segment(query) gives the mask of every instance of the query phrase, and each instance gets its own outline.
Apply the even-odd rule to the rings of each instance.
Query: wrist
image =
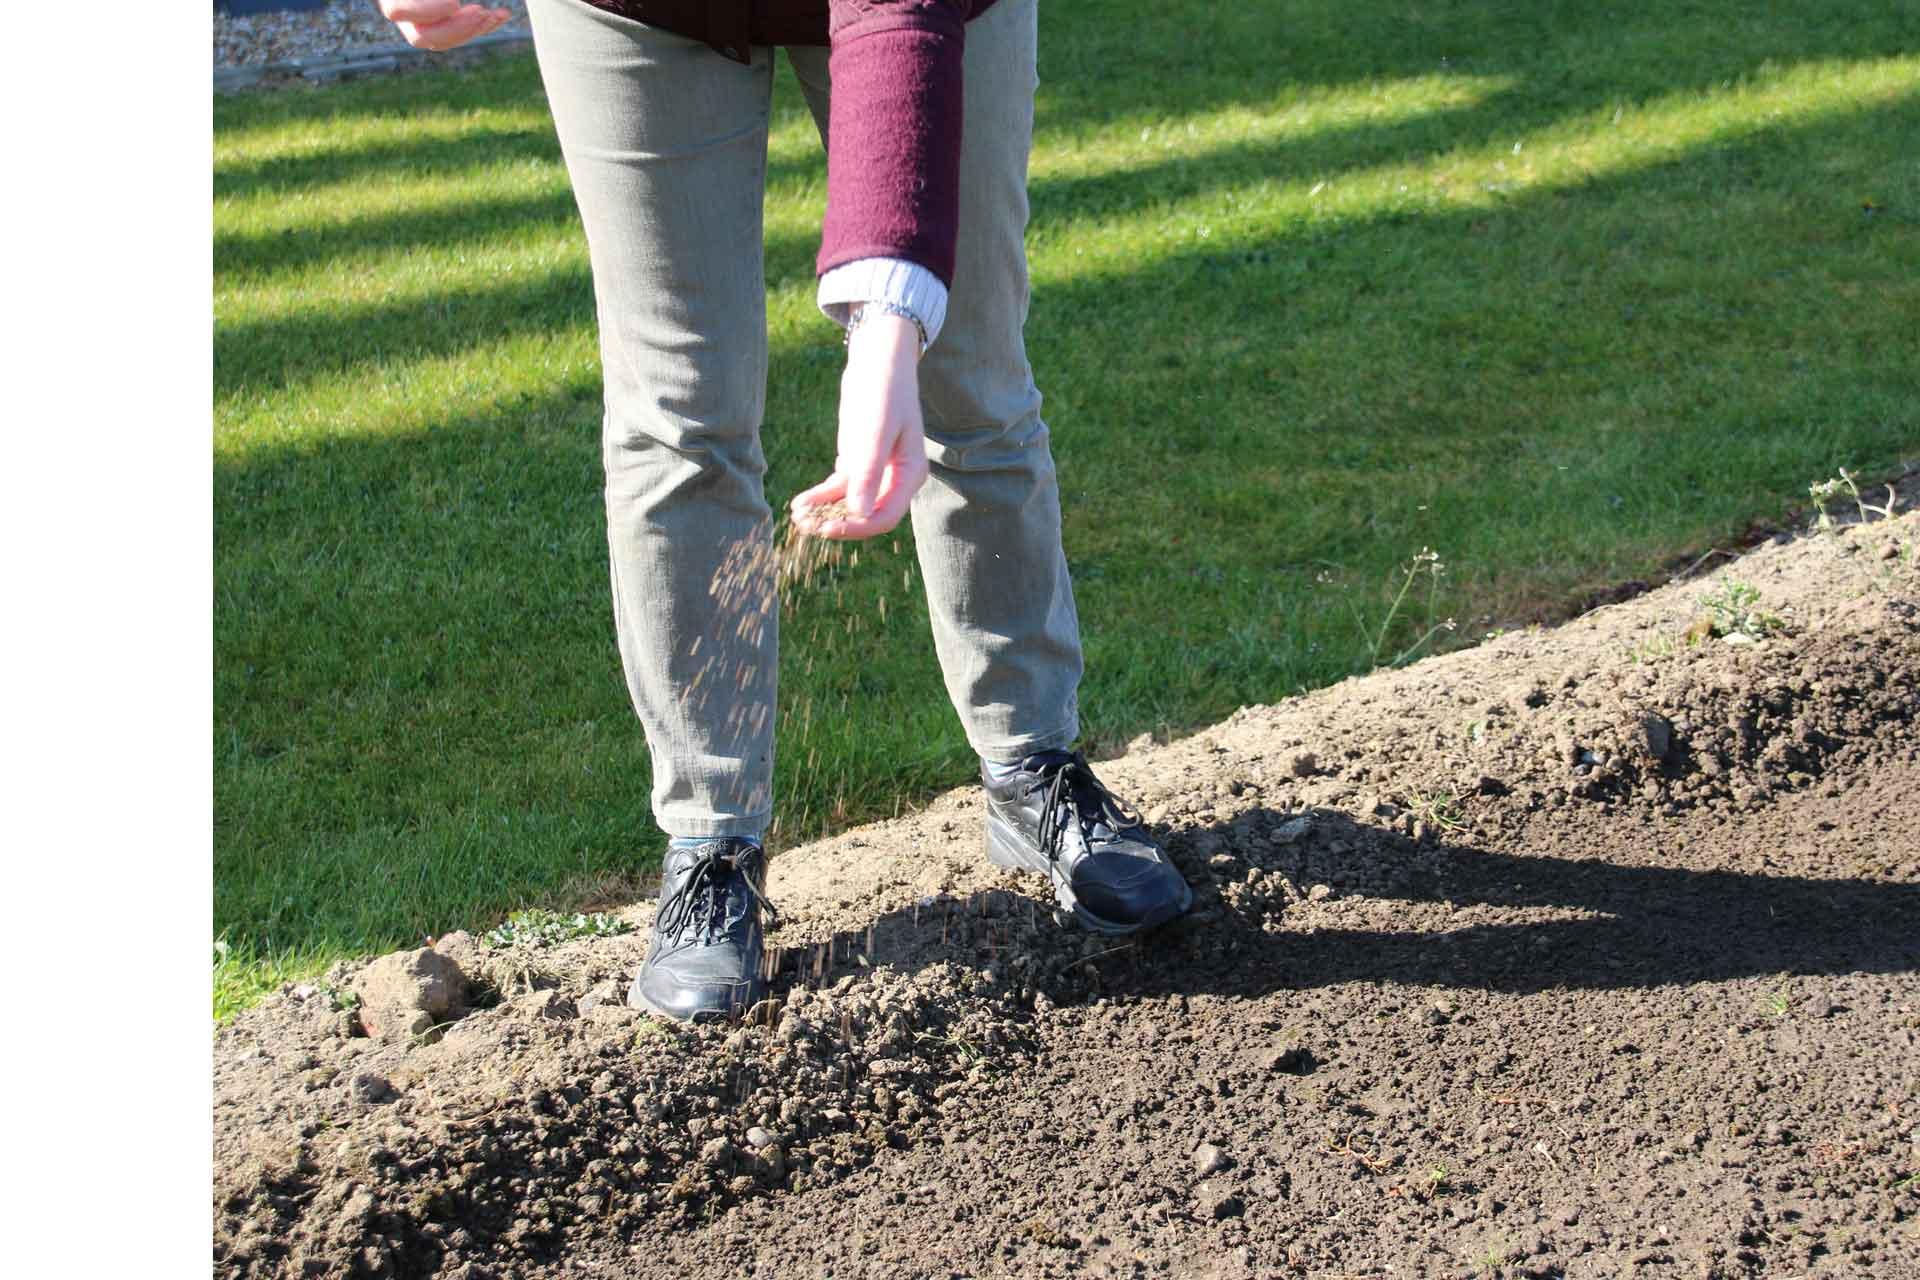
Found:
[[[857,351],[896,354],[903,346],[917,362],[928,346],[926,333],[918,318],[904,308],[885,302],[863,302],[852,305],[846,327],[846,340],[850,353]]]

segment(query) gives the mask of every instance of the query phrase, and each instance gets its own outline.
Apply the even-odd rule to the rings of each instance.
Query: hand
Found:
[[[438,51],[447,51],[478,37],[492,33],[512,18],[511,11],[452,0],[378,0],[381,13],[396,25],[407,43],[416,48]]]
[[[850,336],[847,365],[842,377],[836,467],[827,479],[797,496],[790,505],[794,522],[808,535],[836,539],[864,539],[891,531],[899,523],[928,474],[918,383],[919,329],[910,319],[883,313],[864,320]],[[846,515],[825,518],[814,515],[816,509],[832,503],[845,503]]]

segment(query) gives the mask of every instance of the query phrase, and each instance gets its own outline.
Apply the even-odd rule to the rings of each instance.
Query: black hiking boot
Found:
[[[758,843],[742,838],[720,837],[690,845],[670,844],[664,860],[662,891],[647,958],[628,994],[627,1003],[676,1020],[692,1022],[724,1019],[743,1013],[767,994],[767,980],[763,968],[762,910],[775,914],[762,894],[767,861]]]
[[[998,866],[1048,875],[1060,907],[1089,929],[1106,934],[1127,934],[1163,923],[1185,912],[1192,903],[1192,891],[1135,812],[1120,802],[1098,780],[1079,752],[1051,751],[1028,756],[1013,773],[996,778],[993,770],[983,767],[983,780],[987,794],[986,848],[989,859]]]

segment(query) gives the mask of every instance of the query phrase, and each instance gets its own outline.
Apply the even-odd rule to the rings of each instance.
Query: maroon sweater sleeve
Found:
[[[829,33],[832,98],[828,134],[828,200],[817,270],[820,274],[845,263],[867,257],[899,257],[927,268],[951,288],[954,270],[962,121],[962,60],[966,22],[977,0],[830,0]]]

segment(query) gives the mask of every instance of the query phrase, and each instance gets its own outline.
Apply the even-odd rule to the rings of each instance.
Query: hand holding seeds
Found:
[[[917,326],[900,316],[883,315],[864,322],[851,335],[841,387],[837,457],[832,475],[796,497],[790,506],[794,523],[810,536],[834,539],[864,539],[891,531],[903,517],[928,473],[918,386],[919,339]]]

